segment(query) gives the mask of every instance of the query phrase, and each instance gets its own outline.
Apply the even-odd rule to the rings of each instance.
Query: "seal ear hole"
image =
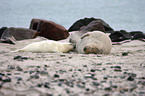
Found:
[[[91,35],[89,34],[87,34],[83,36],[80,38],[82,39],[86,37]]]

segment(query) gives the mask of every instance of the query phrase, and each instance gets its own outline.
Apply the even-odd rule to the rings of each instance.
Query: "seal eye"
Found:
[[[87,34],[83,36],[80,38],[82,39],[86,37],[91,35],[89,34]]]

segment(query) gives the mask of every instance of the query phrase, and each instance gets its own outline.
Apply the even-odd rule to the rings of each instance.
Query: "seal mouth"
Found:
[[[88,45],[90,46],[85,46],[83,51],[84,51],[85,54],[91,54],[89,53],[97,54],[101,53],[99,49],[94,45]]]

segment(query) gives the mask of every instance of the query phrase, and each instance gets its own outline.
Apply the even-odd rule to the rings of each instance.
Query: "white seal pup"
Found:
[[[73,49],[73,45],[70,43],[66,42],[62,42],[50,40],[44,40],[46,41],[35,42],[24,47],[24,48],[16,50],[17,51],[12,51],[15,52],[29,52],[44,53],[66,53]]]
[[[104,32],[98,31],[94,31],[92,32],[88,32],[82,35],[80,40],[76,43],[76,49],[78,53],[84,53],[88,54],[92,53],[97,54],[108,54],[110,53],[112,48],[112,44],[111,40],[108,35],[107,36]]]

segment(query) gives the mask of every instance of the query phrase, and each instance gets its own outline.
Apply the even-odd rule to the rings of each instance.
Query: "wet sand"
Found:
[[[30,43],[40,41],[45,39],[38,37],[35,39],[17,41],[16,45],[12,45],[3,43],[0,43],[0,96],[144,96],[145,94],[145,42],[137,40],[135,40],[119,45],[113,45],[112,51],[109,55],[97,54],[78,54],[74,52],[66,53],[42,53],[20,52],[13,53],[9,51],[13,51],[20,48],[21,48]]]

